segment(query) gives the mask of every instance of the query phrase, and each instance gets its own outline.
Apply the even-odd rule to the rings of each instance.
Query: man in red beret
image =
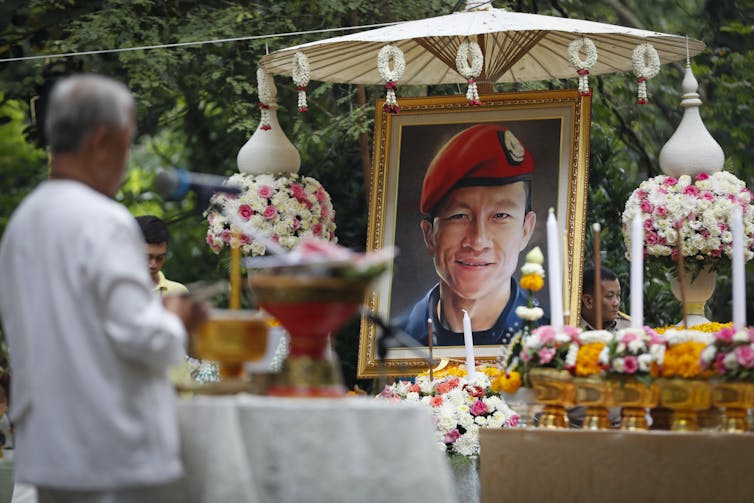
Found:
[[[536,222],[536,216],[531,207],[530,186],[534,163],[530,153],[508,128],[497,124],[479,124],[466,129],[452,137],[433,159],[426,173],[422,190],[420,208],[425,216],[421,223],[424,242],[433,259],[439,281],[396,325],[425,346],[428,342],[428,319],[433,321],[434,345],[463,345],[462,310],[469,312],[475,345],[505,344],[522,327],[522,321],[515,313],[516,307],[528,304],[514,276],[520,252],[528,245]]]

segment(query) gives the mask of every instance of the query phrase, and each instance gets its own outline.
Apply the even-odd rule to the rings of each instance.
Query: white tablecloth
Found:
[[[184,503],[251,502],[273,503],[278,502],[428,502],[439,503],[455,501],[452,477],[444,454],[435,444],[430,412],[417,404],[379,402],[371,398],[353,397],[338,399],[290,399],[240,395],[236,396],[181,398],[178,405],[185,472],[176,501]]]

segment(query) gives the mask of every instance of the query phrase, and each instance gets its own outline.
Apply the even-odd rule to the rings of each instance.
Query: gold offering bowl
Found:
[[[220,374],[223,379],[239,378],[243,376],[243,363],[257,361],[264,357],[268,342],[268,317],[259,311],[214,309],[210,314],[209,320],[198,329],[192,340],[194,355],[201,359],[216,361],[220,364]]]
[[[567,371],[548,368],[535,368],[529,371],[529,379],[536,396],[536,400],[544,406],[539,422],[539,427],[552,428],[567,428],[569,423],[566,411],[566,407],[574,406],[575,394],[575,389],[572,377]]]
[[[249,274],[249,283],[261,307],[277,319],[286,329],[289,335],[290,351],[282,370],[268,389],[268,394],[282,396],[319,396],[328,397],[345,395],[340,368],[333,360],[328,345],[328,338],[333,335],[355,315],[362,303],[367,288],[372,278],[354,278],[315,274],[311,271],[292,266],[266,269]]]
[[[608,379],[611,391],[612,406],[621,407],[621,421],[620,428],[624,430],[648,430],[649,426],[646,417],[647,409],[658,407],[660,396],[659,386],[655,383],[648,385],[632,377]]]
[[[673,417],[670,430],[679,431],[699,431],[699,413],[709,409],[712,404],[712,388],[709,382],[705,380],[675,378],[677,379],[658,379],[660,390],[660,402],[662,406],[673,410]]]
[[[712,401],[714,406],[721,410],[720,423],[720,430],[728,432],[743,432],[748,431],[747,415],[750,408],[754,407],[754,383],[742,382],[712,382]]]
[[[592,376],[588,377],[574,377],[573,382],[575,393],[575,404],[586,407],[582,428],[592,430],[601,430],[610,428],[610,424],[607,408],[611,402],[611,389],[608,382],[598,376]]]

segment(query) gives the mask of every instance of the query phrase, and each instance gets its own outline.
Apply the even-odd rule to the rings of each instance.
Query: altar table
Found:
[[[663,431],[638,432],[537,429],[483,429],[480,433],[481,502],[516,501],[534,501],[634,503],[639,502],[754,502],[754,483],[750,474],[754,463],[754,434],[707,432],[686,433]]]
[[[274,398],[250,395],[200,396],[179,399],[178,409],[185,474],[176,493],[175,501],[182,503],[263,502],[373,502],[430,501],[434,503],[455,502],[453,481],[444,453],[436,444],[429,409],[418,404],[381,402],[365,397],[350,397],[339,399]]]

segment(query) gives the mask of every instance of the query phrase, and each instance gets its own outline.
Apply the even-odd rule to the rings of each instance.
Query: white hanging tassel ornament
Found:
[[[386,81],[385,85],[386,93],[386,101],[384,105],[384,110],[390,113],[397,113],[401,110],[398,105],[396,96],[397,82],[403,74],[405,70],[405,59],[402,50],[395,46],[391,45],[386,45],[379,52],[377,58],[377,67],[382,79]],[[393,69],[390,68],[390,60],[393,59]]]
[[[638,88],[637,95],[637,104],[643,105],[648,103],[648,99],[646,81],[652,78],[658,74],[660,69],[660,60],[656,49],[648,42],[636,46],[633,52],[632,59],[634,71],[637,77]]]
[[[482,104],[479,97],[476,81],[475,79],[479,76],[482,70],[484,61],[483,54],[478,43],[474,41],[464,41],[459,46],[457,50],[456,60],[457,70],[463,77],[467,79],[468,85],[466,96],[470,106],[478,106]]]
[[[306,95],[306,88],[310,80],[310,68],[309,61],[305,54],[301,52],[294,53],[292,64],[292,79],[297,87],[298,95],[298,111],[303,113],[308,111],[308,107]]]
[[[273,87],[272,77],[263,69],[261,67],[257,69],[257,75],[259,102],[259,106],[261,111],[260,124],[260,130],[271,130],[270,119],[270,104],[275,94]]]
[[[569,63],[576,69],[579,76],[579,93],[583,96],[589,96],[592,94],[589,86],[588,79],[589,71],[597,61],[598,57],[597,50],[592,40],[586,37],[574,40],[569,44],[567,52]],[[580,58],[580,53],[583,47],[586,57],[585,61]]]

